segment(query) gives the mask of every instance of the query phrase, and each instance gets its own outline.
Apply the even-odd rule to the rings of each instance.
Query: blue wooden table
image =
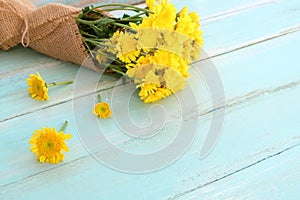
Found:
[[[40,72],[47,82],[66,80],[78,80],[78,72],[85,73],[94,78],[100,75],[89,70],[42,55],[29,49],[18,46],[6,52],[0,51],[0,199],[166,199],[293,199],[300,199],[300,99],[300,0],[232,0],[228,1],[210,0],[171,0],[179,8],[187,5],[201,15],[201,22],[205,44],[204,49],[208,56],[203,56],[196,66],[200,66],[210,61],[217,70],[224,88],[225,100],[212,105],[210,92],[203,77],[192,77],[187,81],[197,95],[198,105],[187,113],[184,123],[198,122],[198,128],[192,143],[184,154],[179,156],[174,163],[167,165],[158,170],[145,173],[122,172],[99,161],[85,145],[84,136],[91,134],[94,129],[92,122],[97,122],[108,141],[124,151],[147,154],[165,146],[173,139],[178,127],[177,113],[166,113],[176,116],[154,137],[142,140],[123,134],[115,119],[99,120],[92,115],[90,105],[84,100],[93,98],[99,93],[108,102],[116,88],[120,88],[117,98],[121,101],[126,98],[128,85],[123,83],[116,85],[118,79],[105,75],[98,84],[74,92],[75,84],[62,87],[51,88],[49,101],[39,102],[28,97],[26,78],[36,71]],[[59,128],[66,119],[70,122],[65,132],[73,134],[73,138],[67,143],[71,151],[65,154],[65,161],[58,165],[43,164],[38,163],[30,151],[28,142],[33,131],[43,126]],[[208,155],[201,157],[201,150],[206,141],[208,130],[212,121],[212,116],[221,109],[225,110],[224,122],[220,136]],[[130,100],[130,112],[134,121],[142,127],[151,122],[148,115],[151,105],[145,105],[139,101],[136,92]],[[58,2],[78,6],[83,6],[97,1],[62,0],[32,0],[33,4],[40,5],[51,2]],[[159,104],[168,107],[177,98],[171,97]],[[106,156],[112,156],[109,151],[105,151]],[[78,121],[86,127],[78,127]],[[122,164],[131,161],[121,160]]]

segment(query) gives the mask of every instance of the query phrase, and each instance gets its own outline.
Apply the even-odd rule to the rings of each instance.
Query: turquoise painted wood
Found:
[[[203,199],[297,199],[300,195],[297,185],[299,184],[299,169],[300,165],[299,160],[299,146],[292,146],[289,148],[285,149],[277,154],[269,157],[268,159],[258,161],[254,166],[248,167],[243,170],[232,175],[213,184],[202,187],[178,198],[179,199],[196,199],[200,197]]]
[[[95,118],[91,113],[92,106],[88,100],[100,93],[105,100],[109,100],[115,88],[126,90],[131,86],[127,84],[115,86],[117,82],[116,78],[106,76],[99,82],[80,82],[86,86],[79,92],[74,93],[72,85],[51,89],[49,102],[38,102],[28,98],[25,79],[31,73],[38,71],[44,76],[47,82],[75,79],[78,71],[78,66],[53,59],[21,47],[17,47],[7,52],[0,52],[0,199],[33,199],[38,198],[51,199],[55,198],[94,199],[299,199],[299,170],[300,120],[299,116],[300,108],[300,62],[298,58],[300,33],[300,3],[296,0],[251,1],[243,0],[226,2],[201,0],[186,1],[172,0],[178,8],[187,5],[201,14],[205,41],[205,50],[216,66],[224,85],[226,117],[221,137],[212,152],[203,159],[199,158],[201,147],[205,140],[212,116],[220,108],[213,106],[205,80],[196,72],[209,63],[206,56],[192,67],[188,84],[193,88],[198,99],[197,108],[183,114],[187,120],[183,123],[188,124],[198,120],[199,124],[198,131],[193,143],[185,154],[169,167],[151,173],[141,174],[133,174],[116,171],[98,162],[85,148],[81,140],[83,133],[78,131],[74,116],[81,118],[86,125],[85,130],[87,134],[94,131],[95,127],[89,125]],[[171,118],[157,136],[146,140],[133,139],[123,133],[113,119],[99,120],[100,127],[109,140],[118,147],[131,152],[152,152],[169,143],[179,129],[178,108],[175,96],[161,102],[163,106],[172,110],[168,114]],[[28,141],[32,132],[42,126],[60,127],[65,119],[70,122],[66,131],[73,134],[73,139],[67,142],[70,150],[62,164],[57,165],[39,164],[29,151]],[[142,127],[151,121],[147,115],[151,106],[141,103],[135,94],[130,102],[132,118]],[[80,5],[89,1],[55,1],[73,5]],[[126,101],[126,92],[116,94],[120,101]],[[73,105],[80,101],[86,102],[74,111]],[[99,76],[94,72],[83,69],[92,78]],[[32,1],[37,5],[45,4],[51,1]],[[108,150],[107,155],[112,156]]]

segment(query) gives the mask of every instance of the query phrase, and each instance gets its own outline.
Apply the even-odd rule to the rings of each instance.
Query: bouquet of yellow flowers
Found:
[[[167,0],[146,0],[147,8],[123,4],[108,4],[95,7],[91,6],[79,10],[76,8],[58,4],[52,4],[36,9],[26,0],[0,0],[0,6],[12,11],[4,12],[0,10],[0,19],[10,18],[11,20],[1,22],[0,27],[3,31],[0,34],[0,48],[6,50],[20,43],[42,53],[62,60],[71,62],[81,65],[84,60],[90,60],[84,64],[94,70],[102,72],[116,73],[130,77],[140,89],[139,96],[146,103],[154,102],[177,92],[185,87],[189,74],[188,70],[192,62],[199,59],[201,46],[203,45],[202,34],[199,23],[200,19],[196,12],[189,12],[186,6],[178,12],[174,6]],[[107,14],[112,11],[128,11],[131,15],[125,14],[121,17],[117,17]]]

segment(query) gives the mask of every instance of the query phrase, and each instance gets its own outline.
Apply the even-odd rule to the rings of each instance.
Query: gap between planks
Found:
[[[202,61],[214,58],[234,52],[252,46],[265,42],[282,37],[296,32],[300,31],[300,24],[298,24],[296,25],[282,30],[278,33],[273,34],[266,37],[261,38],[250,41],[231,47],[225,49],[220,51],[211,52],[209,56],[205,58],[200,59],[200,61]]]
[[[175,199],[183,197],[183,196],[196,191],[204,187],[222,180],[226,178],[236,174],[244,170],[249,168],[266,161],[280,155],[288,152],[300,146],[300,141],[298,141],[300,138],[296,138],[298,139],[296,144],[292,144],[292,145],[285,148],[284,149],[277,152],[275,152],[267,157],[261,159],[247,165],[227,174],[223,176],[218,178],[211,181],[198,186],[184,192],[180,193],[168,198],[169,199]]]
[[[235,97],[225,102],[225,105],[212,107],[205,110],[198,108],[200,110],[204,110],[198,114],[200,115],[195,115],[196,112],[187,114],[191,117],[185,119],[189,120],[204,116],[211,113],[221,109],[231,108],[244,105],[245,104],[249,104],[253,102],[262,97],[266,97],[277,94],[278,93],[283,92],[286,90],[290,90],[300,86],[300,79],[297,81],[291,82],[287,84],[276,87],[263,90],[254,91],[242,96]]]
[[[202,18],[201,21],[204,22],[204,25],[210,23],[217,21],[218,21],[227,17],[238,13],[244,11],[262,6],[267,4],[276,3],[285,0],[257,0],[259,1],[252,2],[245,5],[239,6],[236,7],[223,12],[221,12],[211,15]]]

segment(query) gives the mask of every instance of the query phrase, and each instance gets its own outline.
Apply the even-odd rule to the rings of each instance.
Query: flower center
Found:
[[[39,93],[40,90],[40,85],[36,85],[36,88]]]
[[[50,151],[54,149],[54,143],[52,141],[48,140],[46,140],[43,145],[44,149],[48,151]]]
[[[101,106],[99,109],[99,112],[103,114],[105,114],[107,112],[107,108],[105,106]]]

